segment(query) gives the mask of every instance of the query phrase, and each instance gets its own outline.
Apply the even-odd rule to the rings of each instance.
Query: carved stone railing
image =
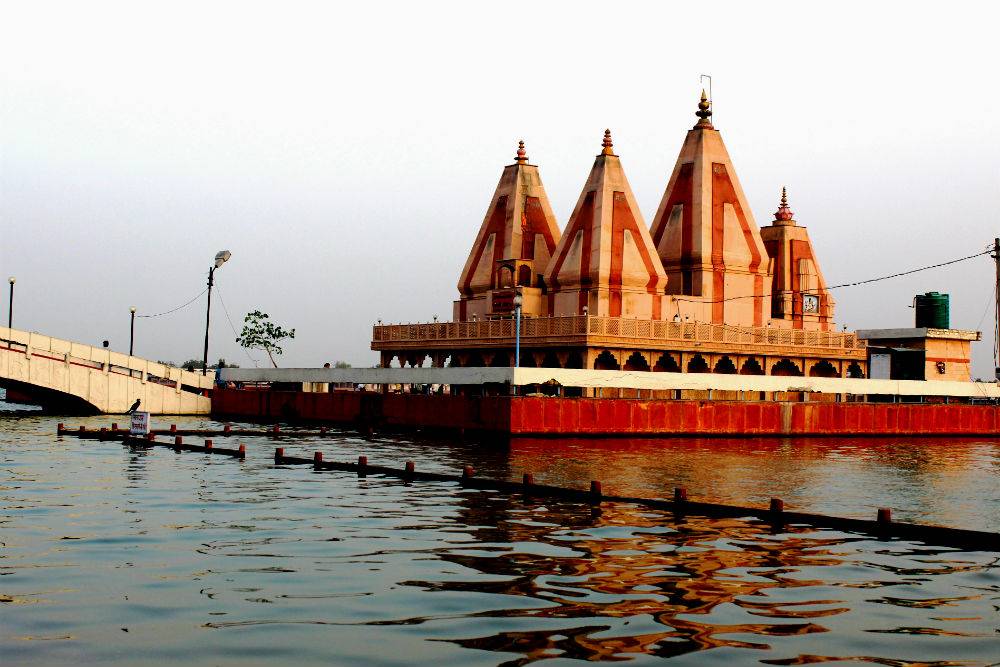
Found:
[[[656,342],[711,343],[813,347],[846,350],[864,349],[867,344],[853,333],[813,331],[772,327],[746,327],[697,322],[656,321],[598,316],[561,316],[557,317],[524,318],[521,323],[521,340],[527,342],[537,339],[615,338]],[[377,325],[373,329],[373,344],[381,348],[386,343],[398,342],[407,343],[445,341],[512,341],[516,332],[512,318],[480,321]]]

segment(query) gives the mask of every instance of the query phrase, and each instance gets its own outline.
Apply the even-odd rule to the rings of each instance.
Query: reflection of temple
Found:
[[[710,103],[703,94],[697,110],[698,121],[687,134],[650,229],[645,224],[608,131],[564,231],[560,233],[536,166],[529,164],[522,141],[513,164],[505,167],[459,280],[460,299],[454,303],[453,322],[376,326],[371,347],[381,352],[382,365],[422,366],[429,360],[433,366],[513,366],[515,296],[522,302],[521,366],[842,377],[866,376],[865,346],[854,334],[835,331],[834,307],[806,229],[795,223],[784,191],[772,224],[758,228],[718,129],[712,125]]]
[[[827,600],[806,600],[790,604],[770,599],[767,593],[782,588],[816,583],[786,575],[800,568],[835,566],[842,563],[831,548],[843,545],[835,538],[786,534],[780,539],[759,539],[766,526],[740,520],[666,515],[628,504],[604,503],[599,511],[547,499],[544,505],[497,498],[489,503],[470,495],[458,512],[463,525],[477,527],[471,531],[476,542],[490,544],[492,549],[438,551],[438,558],[490,576],[405,583],[433,591],[487,594],[522,598],[518,603],[482,612],[484,616],[504,619],[502,632],[450,641],[469,648],[522,654],[524,658],[504,664],[523,664],[558,656],[582,660],[623,660],[626,656],[643,654],[667,658],[721,647],[766,649],[772,636],[811,634],[827,630],[813,619],[841,614],[850,610]],[[555,627],[537,624],[536,619],[564,619]],[[753,575],[741,576],[739,572],[752,569]],[[797,605],[808,605],[808,610],[798,611]]]

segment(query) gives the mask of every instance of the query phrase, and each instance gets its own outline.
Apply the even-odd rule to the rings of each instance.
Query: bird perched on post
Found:
[[[139,407],[141,403],[141,399],[136,399],[136,400],[129,409],[126,414],[131,414],[135,412]]]

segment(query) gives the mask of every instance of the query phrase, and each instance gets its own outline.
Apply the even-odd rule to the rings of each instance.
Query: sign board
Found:
[[[149,432],[149,421],[150,413],[137,411],[131,414],[130,435],[147,435]]]

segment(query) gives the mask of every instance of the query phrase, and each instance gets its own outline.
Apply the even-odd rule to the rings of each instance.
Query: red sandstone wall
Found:
[[[296,419],[354,423],[361,420],[391,426],[477,430],[520,435],[760,435],[992,435],[1000,433],[1000,407],[983,405],[747,402],[516,397],[476,397],[438,395],[382,394],[354,392],[326,393],[247,391],[219,389],[213,394],[213,414],[265,419]]]
[[[1000,428],[1000,408],[995,406],[849,403],[793,403],[751,402],[570,399],[555,400],[543,398],[519,397],[511,405],[511,434],[556,434],[561,433],[604,434],[793,435],[996,434]]]
[[[214,389],[212,399],[212,415],[245,416],[252,419],[292,419],[338,421],[355,421],[361,413],[363,397],[367,395],[360,392],[340,392],[326,393]]]

